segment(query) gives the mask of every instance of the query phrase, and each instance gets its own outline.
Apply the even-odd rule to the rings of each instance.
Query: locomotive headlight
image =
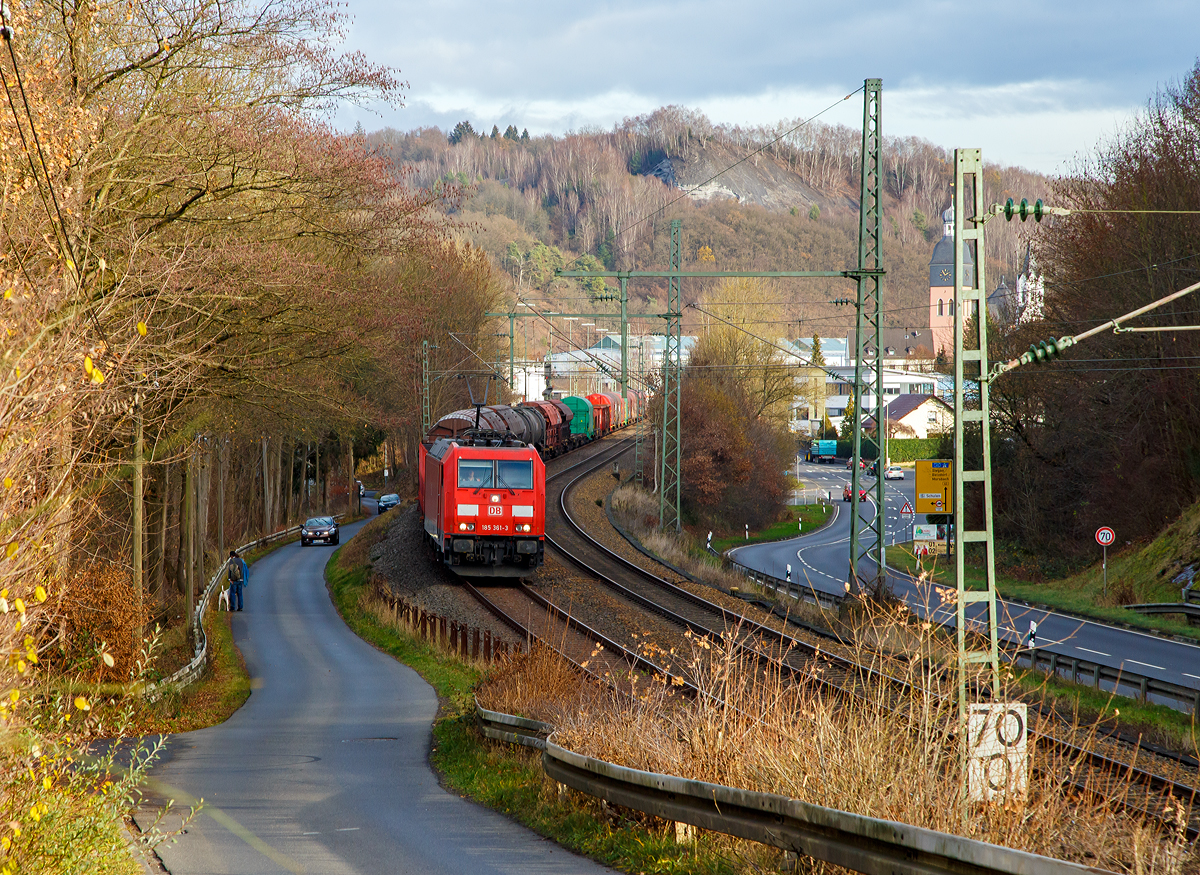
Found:
[[[459,530],[462,531],[466,531],[467,529],[467,525],[464,521],[459,524]]]
[[[490,498],[491,502],[495,503],[500,501],[500,496],[498,495],[491,495]]]

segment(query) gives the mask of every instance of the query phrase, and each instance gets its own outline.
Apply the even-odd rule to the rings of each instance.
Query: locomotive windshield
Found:
[[[491,460],[471,459],[460,459],[458,463],[458,487],[463,488],[487,488],[492,486],[493,464]]]
[[[497,460],[497,482],[499,486],[515,489],[533,489],[533,466],[531,461],[525,460]]]

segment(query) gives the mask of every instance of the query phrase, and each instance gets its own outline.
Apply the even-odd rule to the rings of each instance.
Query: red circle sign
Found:
[[[1101,527],[1096,531],[1095,538],[1098,544],[1102,546],[1110,546],[1115,540],[1115,534],[1114,530],[1108,527]]]

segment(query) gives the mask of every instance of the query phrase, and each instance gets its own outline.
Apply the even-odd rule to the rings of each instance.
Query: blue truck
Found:
[[[823,440],[816,440],[811,443],[808,455],[808,461],[813,462],[832,462],[836,460],[837,444],[836,440]]]

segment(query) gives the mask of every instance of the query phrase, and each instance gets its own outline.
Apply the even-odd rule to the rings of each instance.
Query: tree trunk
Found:
[[[200,471],[198,481],[197,496],[198,500],[197,527],[197,580],[202,587],[207,583],[205,564],[209,530],[209,514],[212,478],[212,455],[210,450],[206,449],[199,458]]]
[[[354,473],[354,455],[352,438],[347,438],[347,486],[348,490],[347,497],[347,514],[353,513],[357,492]]]
[[[268,439],[264,436],[261,440],[262,470],[262,490],[263,498],[262,521],[262,528],[261,535],[270,534],[271,514],[271,498],[270,471],[268,451]]]
[[[223,438],[217,445],[218,472],[217,497],[217,563],[223,563],[226,555],[225,548],[225,521],[224,516],[228,455],[228,444]]]
[[[194,531],[195,505],[194,498],[195,474],[194,453],[190,452],[185,462],[184,477],[181,490],[181,499],[183,506],[180,529],[181,533],[180,568],[183,586],[185,627],[187,634],[191,632],[194,608]]]
[[[172,466],[170,462],[165,462],[160,477],[160,502],[158,542],[157,569],[155,587],[159,607],[165,606],[167,600],[165,588],[166,574],[167,542],[167,531],[169,526],[171,482],[172,478]]]
[[[289,440],[288,445],[290,449],[290,456],[287,467],[287,478],[286,482],[287,494],[286,514],[285,527],[290,526],[295,515],[295,487],[296,445],[294,440]]]
[[[134,616],[137,624],[134,629],[134,646],[140,647],[142,632],[141,618],[144,610],[145,526],[144,499],[144,469],[143,412],[140,400],[135,400],[134,409],[134,455],[132,520],[133,526],[132,586]]]

